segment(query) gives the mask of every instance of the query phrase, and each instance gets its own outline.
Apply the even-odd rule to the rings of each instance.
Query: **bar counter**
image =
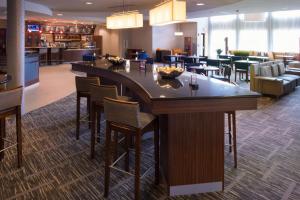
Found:
[[[82,60],[83,55],[96,53],[96,55],[98,55],[100,50],[99,48],[75,48],[55,47],[26,47],[27,52],[28,51],[35,51],[40,54],[41,58],[41,62],[51,65],[53,61],[53,63],[73,62]]]
[[[92,63],[84,62],[72,63],[72,70],[83,72],[90,76],[99,76],[103,80],[110,80],[115,83],[121,85],[122,91],[129,91],[140,99],[140,103],[146,105],[150,112],[159,116],[160,130],[160,152],[161,170],[167,186],[169,195],[181,195],[220,191],[224,190],[224,115],[225,111],[247,110],[257,109],[257,99],[260,95],[230,84],[207,77],[198,75],[197,79],[199,86],[198,90],[192,90],[189,85],[191,73],[185,72],[175,80],[169,80],[161,79],[155,70],[142,70],[137,67],[124,67],[114,66],[102,60],[98,60]]]

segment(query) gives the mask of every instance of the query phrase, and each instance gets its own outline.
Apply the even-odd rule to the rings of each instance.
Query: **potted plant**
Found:
[[[218,49],[216,50],[218,57],[219,57],[223,51],[221,50],[223,49]]]

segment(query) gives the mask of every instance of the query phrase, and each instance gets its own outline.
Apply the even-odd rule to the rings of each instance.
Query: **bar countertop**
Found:
[[[73,63],[73,70],[75,67],[75,71],[80,66],[86,69],[101,73],[101,70],[107,70],[116,73],[121,76],[125,77],[133,81],[145,90],[148,94],[151,100],[160,99],[160,100],[167,99],[204,99],[229,98],[233,98],[237,97],[242,98],[256,98],[260,96],[259,94],[222,81],[201,75],[197,75],[197,81],[199,86],[197,90],[192,90],[189,84],[192,73],[188,72],[185,72],[180,76],[173,80],[164,79],[160,78],[160,75],[154,70],[143,70],[136,67],[124,67],[114,66],[109,63],[102,60],[98,60],[94,63],[88,62],[81,62]]]
[[[114,66],[102,60],[96,60],[96,62],[86,63],[84,62],[72,63],[72,70],[83,72],[90,76],[99,76],[103,84],[116,84],[121,91],[127,93],[142,105],[142,108],[157,116],[159,120],[160,140],[160,167],[170,196],[193,194],[208,192],[222,191],[224,188],[224,141],[225,113],[233,113],[237,110],[250,110],[257,109],[257,99],[260,95],[234,85],[197,74],[197,78],[199,86],[198,90],[192,90],[189,85],[190,81],[191,73],[185,72],[175,80],[169,80],[161,79],[155,69],[143,70],[139,69],[139,66],[131,66],[122,67]]]

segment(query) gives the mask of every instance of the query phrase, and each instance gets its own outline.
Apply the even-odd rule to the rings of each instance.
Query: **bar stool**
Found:
[[[87,98],[87,109],[89,122],[89,126],[91,125],[90,122],[90,85],[93,84],[100,85],[100,79],[97,77],[82,77],[76,76],[75,79],[76,87],[77,99],[76,118],[76,137],[77,141],[79,139],[80,125],[80,106],[81,98]]]
[[[16,146],[17,146],[17,148],[18,168],[20,168],[22,164],[22,142],[21,121],[21,110],[22,94],[23,88],[19,87],[11,90],[5,90],[0,92],[0,159],[1,161],[4,157],[4,151]],[[5,128],[6,121],[6,117],[12,116],[10,115],[15,115],[16,117],[16,125],[17,143],[13,142],[6,139],[6,126]],[[4,147],[4,142],[6,142],[10,144],[8,147]]]
[[[94,158],[95,152],[95,145],[96,135],[95,124],[97,128],[97,134],[100,134],[100,129],[101,115],[104,111],[103,103],[103,99],[106,97],[125,101],[128,101],[132,98],[124,96],[119,96],[118,94],[117,87],[113,85],[98,85],[92,84],[90,85],[91,99],[91,149],[91,158]],[[115,135],[117,139],[117,132]]]
[[[135,137],[135,174],[132,176],[135,176],[135,199],[138,200],[140,199],[140,174],[141,140],[142,135],[148,131],[154,130],[154,142],[155,164],[155,184],[159,184],[159,130],[158,119],[154,116],[150,114],[140,112],[139,108],[139,104],[136,102],[129,102],[111,99],[109,98],[104,98],[103,102],[104,108],[104,113],[106,120],[106,141],[105,150],[106,154],[105,159],[105,188],[104,197],[108,197],[110,178],[110,167],[121,171],[113,166],[120,160],[120,158],[116,160],[112,165],[111,162],[111,156],[110,152],[111,142],[111,132],[114,131],[124,134],[126,139],[125,149],[126,151],[121,157],[125,156],[125,163],[127,174],[133,175],[129,173],[129,140],[131,136]]]
[[[230,112],[226,112],[228,120],[228,132],[225,134],[228,134],[229,140],[229,145],[228,143],[229,149],[230,154],[232,152],[232,148],[233,146],[234,163],[234,168],[237,168],[237,152],[236,135],[236,112],[234,111],[228,111]]]
[[[228,132],[226,132],[224,133],[228,135],[229,142],[230,143],[225,146],[229,146],[229,152],[232,153],[232,149],[233,147],[234,161],[234,168],[237,168],[237,144],[236,139],[237,141],[236,132],[236,112],[234,111],[228,111],[224,114],[227,115],[228,123]],[[214,78],[222,81],[226,81],[225,79],[217,76],[212,77]],[[238,84],[234,82],[230,82],[230,84],[237,86],[238,86]]]

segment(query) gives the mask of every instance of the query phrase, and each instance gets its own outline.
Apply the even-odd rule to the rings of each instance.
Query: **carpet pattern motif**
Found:
[[[16,169],[16,150],[12,149],[5,154],[5,158],[0,164],[0,199],[51,199],[55,200],[84,199],[103,199],[104,184],[104,141],[103,134],[100,142],[96,146],[96,158],[92,161],[89,156],[90,148],[90,133],[86,124],[82,126],[80,141],[75,140],[75,95],[73,94],[57,102],[27,114],[23,118],[23,135],[24,163],[21,169]],[[237,116],[238,136],[238,169],[233,169],[233,156],[229,154],[227,148],[225,158],[225,191],[221,192],[187,196],[167,197],[166,191],[163,185],[157,186],[153,185],[154,169],[142,181],[142,198],[149,200],[160,199],[188,200],[205,199],[270,199],[274,200],[287,199],[300,200],[300,87],[295,92],[275,102],[267,98],[260,99],[259,110],[238,112]],[[112,170],[110,194],[108,199],[125,200],[133,199],[134,181],[132,177]],[[8,137],[15,139],[13,119],[7,119]],[[152,157],[145,154],[142,158],[143,168],[146,169],[152,165]],[[144,141],[143,148],[151,148],[152,142],[150,138]],[[82,113],[86,112],[82,103]]]

